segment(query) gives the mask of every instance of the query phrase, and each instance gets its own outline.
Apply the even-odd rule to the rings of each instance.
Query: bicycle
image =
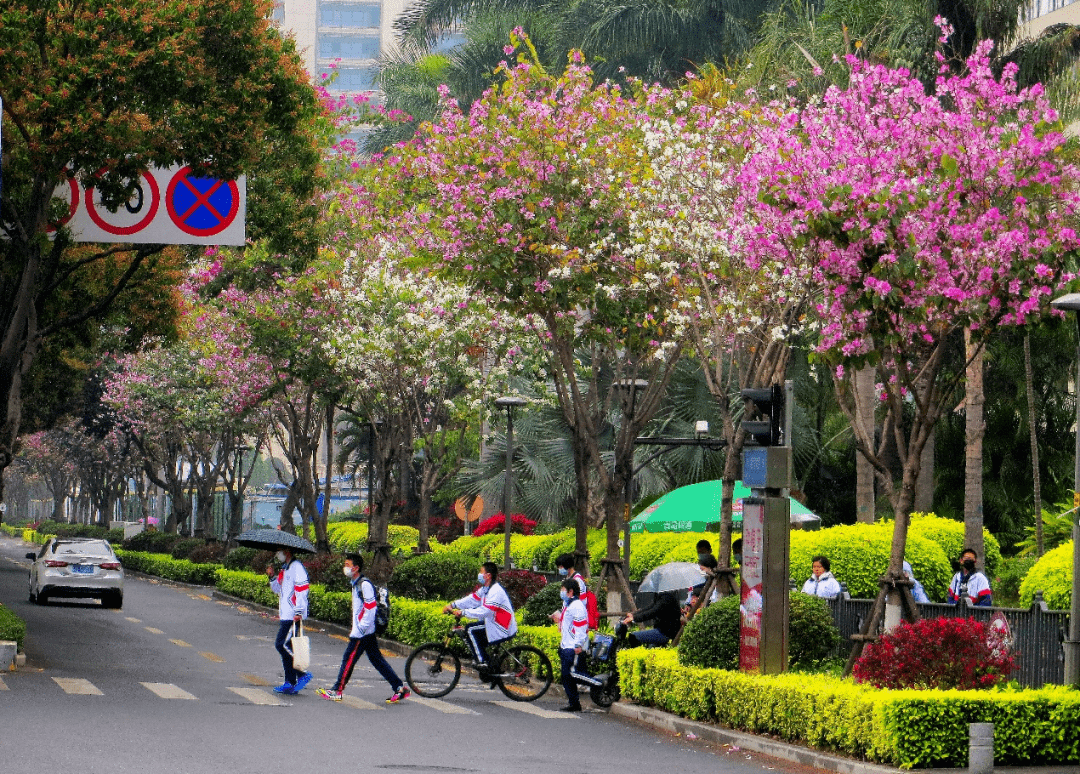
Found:
[[[438,698],[446,695],[456,687],[461,677],[462,658],[455,652],[454,637],[461,638],[469,655],[464,660],[476,667],[482,678],[486,677],[509,698],[516,701],[533,701],[544,695],[553,682],[553,671],[548,656],[532,645],[506,645],[497,643],[488,647],[489,661],[488,669],[481,669],[468,645],[464,627],[452,627],[443,642],[431,642],[420,645],[408,657],[405,667],[405,678],[411,689],[421,697]]]

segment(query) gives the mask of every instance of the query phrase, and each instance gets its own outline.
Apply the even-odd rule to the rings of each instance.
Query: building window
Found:
[[[333,91],[338,92],[358,92],[373,91],[377,89],[375,81],[375,68],[362,68],[338,67],[330,72],[336,72],[337,76],[327,88]]]
[[[380,14],[381,6],[377,4],[343,3],[322,3],[320,7],[320,24],[324,27],[368,28],[380,26]]]
[[[271,21],[279,25],[279,26],[284,24],[285,16],[285,3],[280,1],[274,3],[271,15]]]
[[[333,36],[329,35],[319,35],[319,57],[324,58],[363,59],[376,59],[380,53],[380,37],[376,35]]]

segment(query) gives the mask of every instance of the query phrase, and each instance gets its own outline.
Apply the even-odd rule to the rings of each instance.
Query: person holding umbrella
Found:
[[[273,565],[268,565],[266,569],[271,589],[279,598],[279,630],[274,644],[281,657],[284,670],[284,683],[273,689],[276,693],[296,694],[303,690],[312,678],[311,672],[299,672],[294,668],[292,651],[289,644],[295,629],[308,614],[308,596],[309,582],[306,570],[301,562],[295,558],[291,548],[280,546],[276,554],[276,559],[283,564],[275,576]]]

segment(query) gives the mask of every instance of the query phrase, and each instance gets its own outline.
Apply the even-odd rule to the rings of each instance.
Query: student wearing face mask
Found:
[[[558,649],[561,665],[561,681],[569,703],[560,710],[568,712],[580,712],[582,708],[580,702],[578,687],[574,675],[586,673],[586,669],[581,662],[588,642],[588,616],[584,603],[580,600],[578,584],[572,579],[565,579],[559,592],[565,606],[560,623],[561,641]]]
[[[977,555],[972,548],[965,548],[961,554],[960,559],[961,569],[953,576],[946,600],[948,604],[957,604],[961,598],[966,597],[969,605],[976,606],[992,606],[992,595],[989,582],[985,575],[976,569]]]
[[[467,637],[476,656],[482,680],[486,681],[487,661],[487,647],[509,639],[517,633],[517,624],[510,598],[504,588],[498,582],[498,565],[490,561],[484,563],[477,579],[481,586],[472,593],[444,607],[442,612],[455,615],[459,619],[463,616],[473,621],[465,625]]]
[[[351,677],[355,665],[361,653],[365,653],[372,665],[395,691],[386,703],[398,703],[411,695],[409,690],[380,652],[375,631],[375,615],[377,606],[376,589],[369,579],[362,576],[363,560],[359,553],[350,553],[345,556],[343,572],[351,584],[352,610],[352,628],[336,681],[330,690],[319,688],[316,692],[322,698],[334,701],[341,701],[345,686]]]
[[[296,559],[289,548],[278,549],[275,559],[282,565],[276,575],[272,566],[266,567],[271,589],[279,598],[279,629],[275,642],[275,646],[281,657],[284,670],[284,683],[272,690],[285,694],[296,694],[305,688],[312,678],[311,673],[296,670],[293,665],[293,654],[289,644],[295,629],[308,614],[308,575],[302,563]]]

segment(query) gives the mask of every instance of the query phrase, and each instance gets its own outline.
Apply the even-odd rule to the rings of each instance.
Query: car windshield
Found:
[[[101,542],[81,542],[77,543],[58,543],[54,549],[54,553],[97,557],[107,557],[111,556],[111,551],[108,544]]]

